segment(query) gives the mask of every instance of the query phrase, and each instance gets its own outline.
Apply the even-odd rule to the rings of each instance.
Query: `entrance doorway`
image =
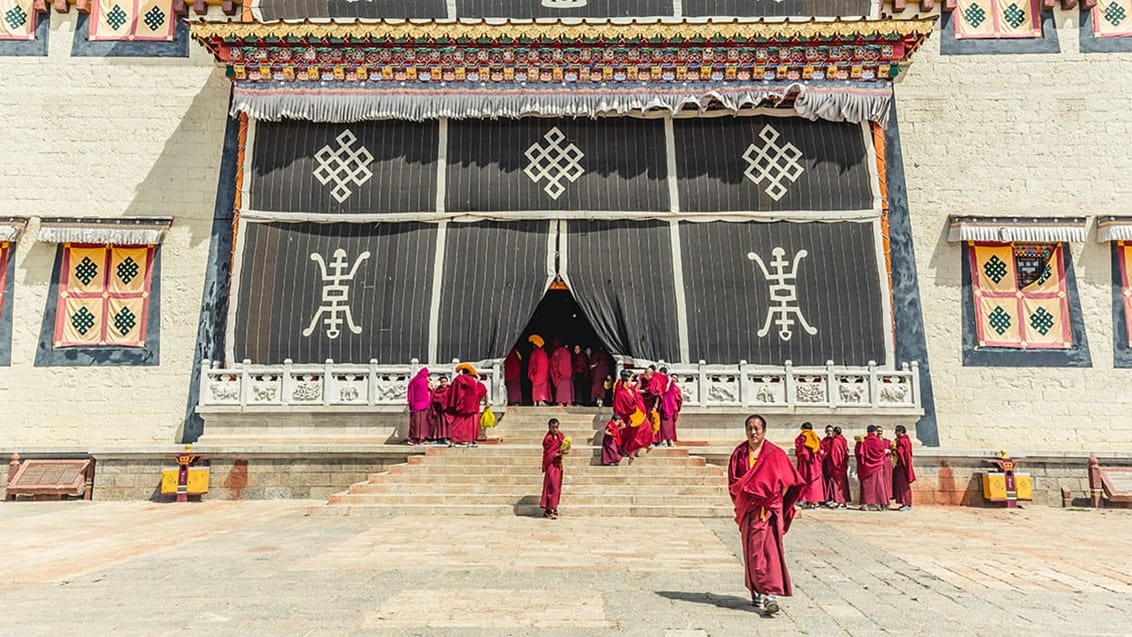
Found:
[[[533,346],[527,338],[537,333],[544,341],[544,350],[551,355],[557,345],[565,345],[573,357],[575,345],[580,347],[584,356],[588,347],[591,357],[585,362],[585,372],[575,377],[575,395],[572,404],[581,405],[595,404],[591,394],[592,381],[590,364],[597,357],[604,357],[605,363],[597,366],[599,371],[612,369],[612,360],[592,325],[571,293],[564,285],[556,281],[546,293],[536,308],[530,320],[514,346],[521,356],[521,376],[522,398],[519,404],[532,405],[531,386],[527,373],[527,366]]]

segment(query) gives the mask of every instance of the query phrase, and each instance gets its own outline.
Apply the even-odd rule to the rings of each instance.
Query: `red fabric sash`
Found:
[[[916,478],[913,466],[912,457],[912,445],[909,435],[899,435],[896,442],[896,453],[899,463],[897,470],[905,472],[908,484],[914,482]]]
[[[545,473],[552,464],[561,466],[561,446],[565,436],[560,430],[556,435],[549,432],[544,436],[543,444],[542,471]]]
[[[860,447],[858,473],[862,479],[870,477],[877,472],[882,470],[883,466],[886,461],[886,447],[884,441],[875,435],[871,434],[865,437]]]
[[[784,451],[769,441],[765,441],[753,468],[749,464],[750,449],[747,442],[740,443],[731,454],[728,471],[731,495],[735,509],[737,524],[742,525],[742,521],[753,512],[761,511],[763,519],[771,513],[778,514],[783,521],[783,533],[788,530],[794,516],[794,507],[804,481]]]

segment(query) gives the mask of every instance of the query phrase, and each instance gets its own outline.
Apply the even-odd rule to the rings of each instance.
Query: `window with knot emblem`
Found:
[[[1065,268],[1064,245],[1060,243],[1009,243],[1005,244],[969,243],[967,247],[970,266],[975,319],[979,347],[992,347],[1026,349],[1066,349],[1073,346]]]
[[[61,246],[62,257],[53,343],[55,348],[102,346],[129,347],[144,347],[153,264],[154,248],[150,246],[130,246],[65,244]]]

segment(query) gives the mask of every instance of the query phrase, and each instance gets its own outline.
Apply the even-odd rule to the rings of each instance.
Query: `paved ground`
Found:
[[[565,501],[562,518],[304,517],[305,502],[172,504],[168,503],[0,503],[0,635],[172,634],[187,629],[196,634],[599,635],[613,633],[656,636],[784,634],[1010,635],[1132,635],[1132,511],[1090,511],[1035,508],[1015,511],[923,507],[911,513],[808,511],[787,537],[787,550],[797,592],[777,618],[765,619],[747,607],[736,528],[730,520],[571,518]]]

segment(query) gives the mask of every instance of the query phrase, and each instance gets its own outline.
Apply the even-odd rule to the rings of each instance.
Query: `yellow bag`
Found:
[[[481,416],[480,423],[480,427],[486,429],[493,428],[496,424],[496,418],[490,406],[487,406]]]
[[[632,413],[629,418],[629,426],[634,428],[640,426],[645,423],[647,418],[644,412],[638,409]]]
[[[660,431],[660,418],[659,414],[657,410],[652,410],[649,414],[652,430],[654,435]]]

